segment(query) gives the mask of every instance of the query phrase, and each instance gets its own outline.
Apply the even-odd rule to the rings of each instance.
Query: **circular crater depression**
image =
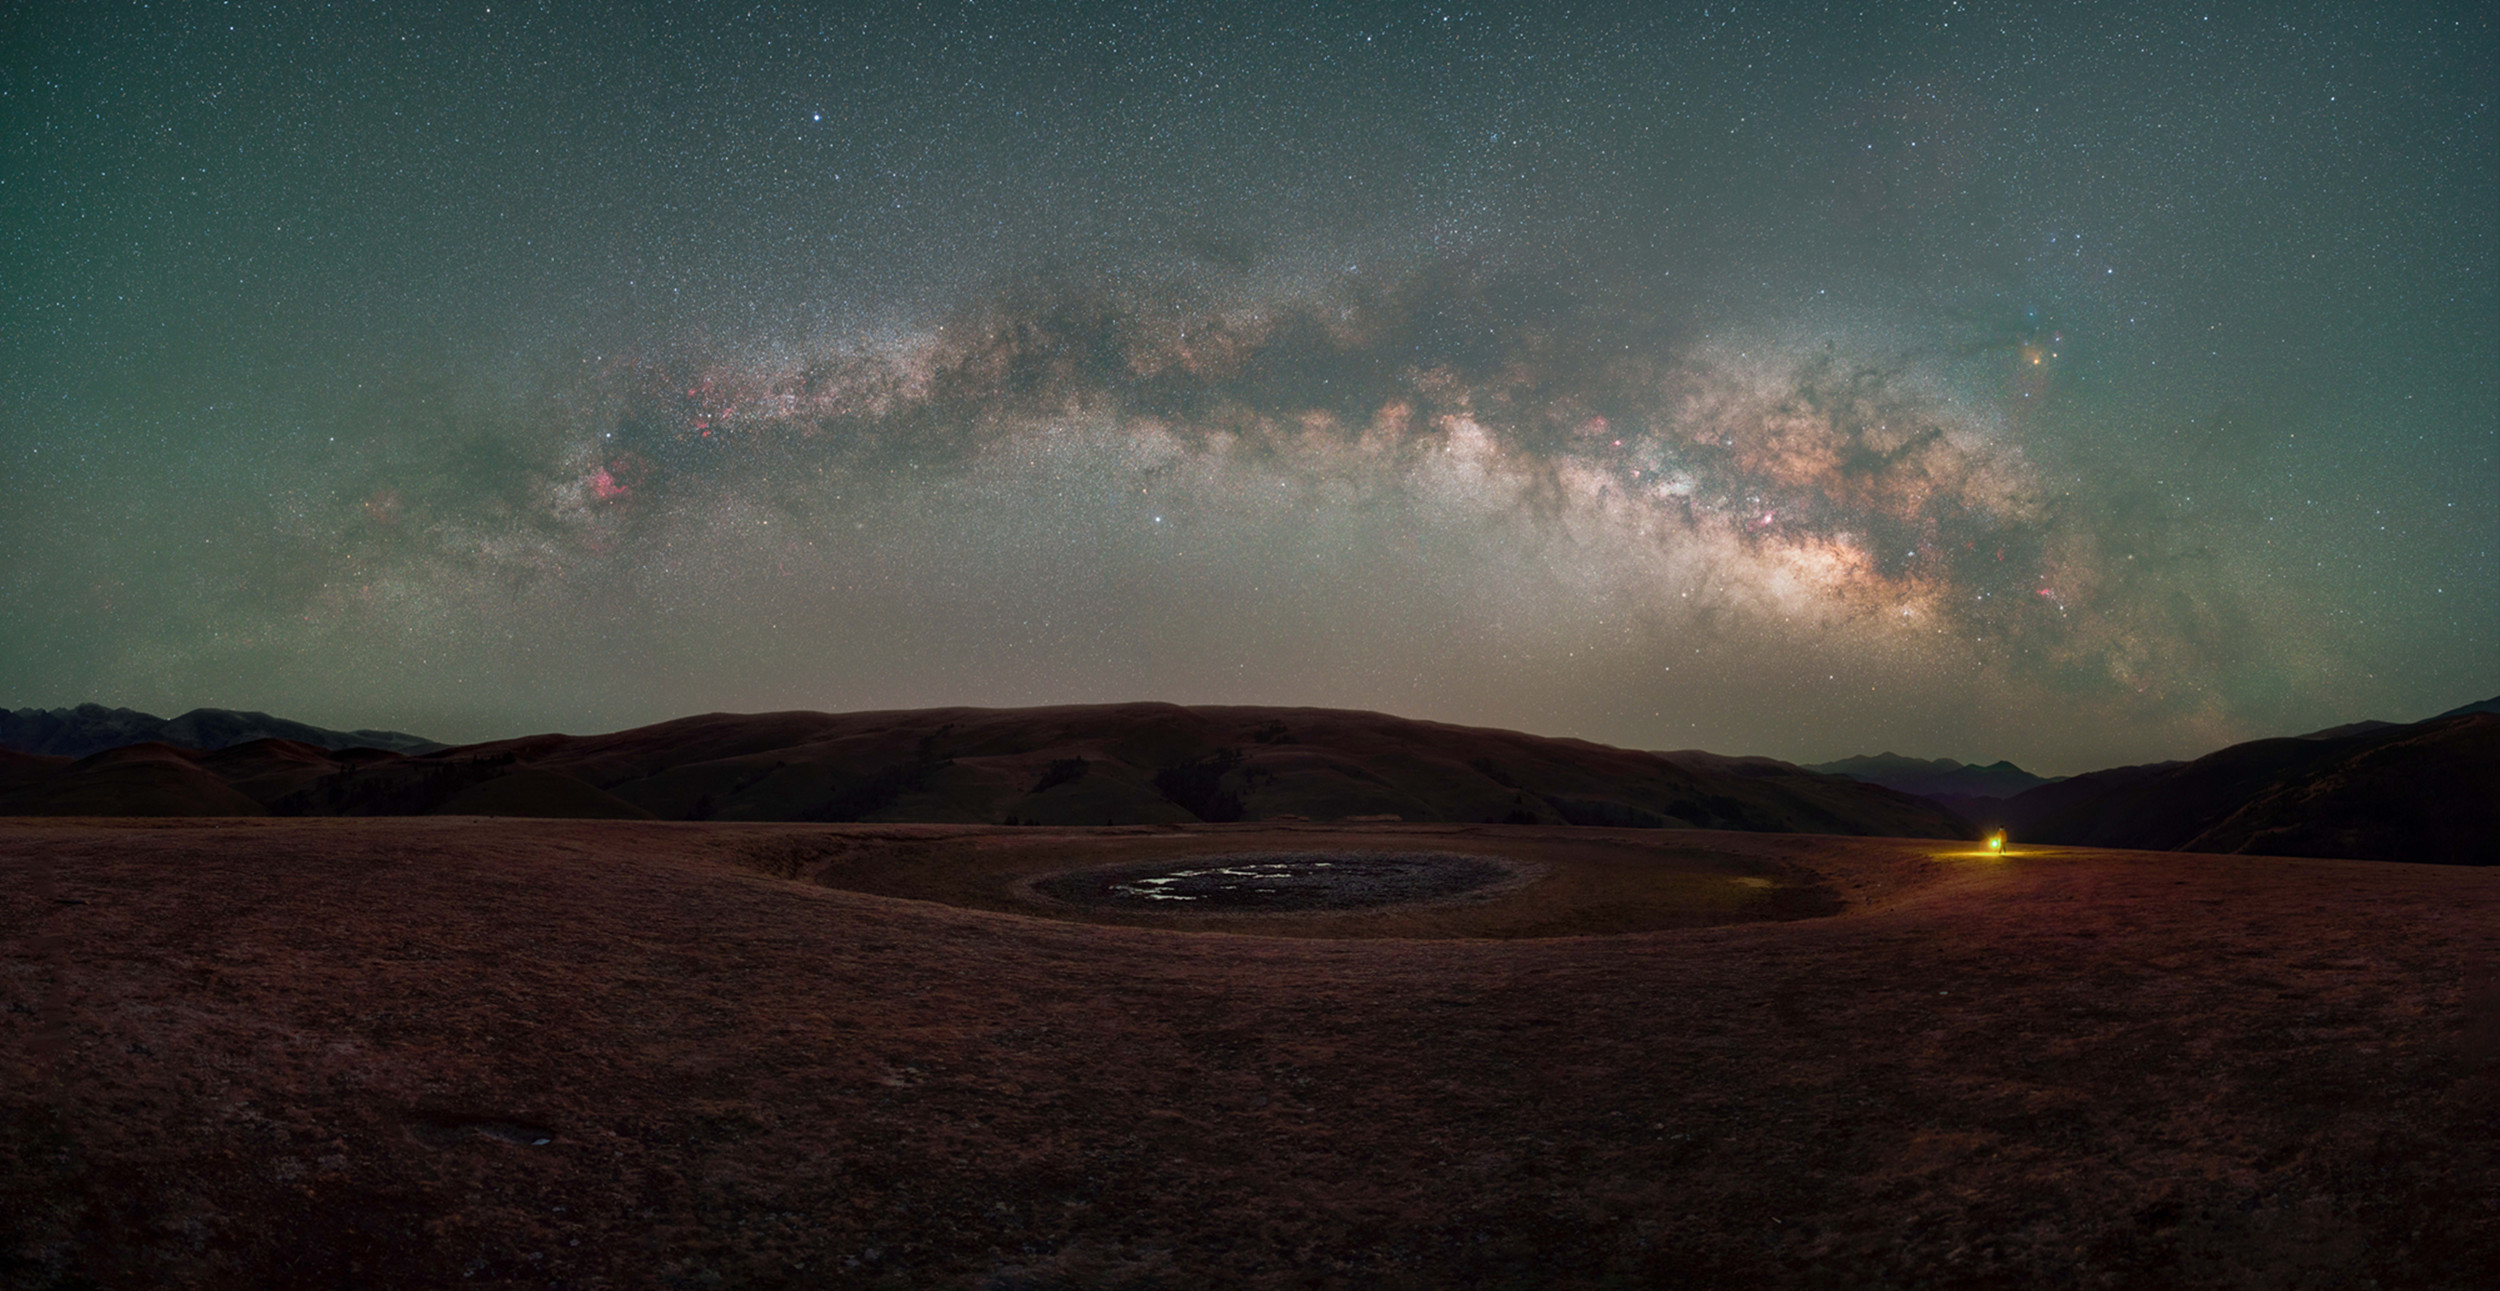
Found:
[[[1157,912],[1291,912],[1358,909],[1443,899],[1508,883],[1522,877],[1519,866],[1493,857],[1443,852],[1357,852],[1271,851],[1188,857],[1051,875],[1031,882],[1034,892],[1075,906]]]

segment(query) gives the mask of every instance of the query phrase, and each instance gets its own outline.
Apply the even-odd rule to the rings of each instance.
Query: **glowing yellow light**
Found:
[[[2006,841],[2004,830],[2000,830],[1990,834],[1985,841],[1987,848],[1991,855],[2001,855]]]

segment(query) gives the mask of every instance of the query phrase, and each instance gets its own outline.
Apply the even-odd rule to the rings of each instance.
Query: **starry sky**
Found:
[[[1884,749],[2070,773],[2364,718],[2411,720],[2500,691],[2500,415],[2495,15],[2486,4],[1635,5],[34,3],[0,21],[0,705],[224,706],[456,740],[618,728],[695,712],[1161,700],[1354,707],[1626,744],[1823,760]]]

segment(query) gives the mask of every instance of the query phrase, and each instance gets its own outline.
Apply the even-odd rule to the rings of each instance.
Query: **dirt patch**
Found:
[[[1078,907],[1179,912],[1289,912],[1358,909],[1447,899],[1530,879],[1521,866],[1499,858],[1446,852],[1267,851],[1237,853],[1121,866],[1042,877],[1029,884],[1037,894]]]

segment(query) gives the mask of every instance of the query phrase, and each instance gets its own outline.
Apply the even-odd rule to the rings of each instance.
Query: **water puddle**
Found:
[[[1356,908],[1449,897],[1514,878],[1515,868],[1494,858],[1441,852],[1264,852],[1188,858],[1052,876],[1034,883],[1047,896],[1081,905],[1136,908],[1285,911]]]

